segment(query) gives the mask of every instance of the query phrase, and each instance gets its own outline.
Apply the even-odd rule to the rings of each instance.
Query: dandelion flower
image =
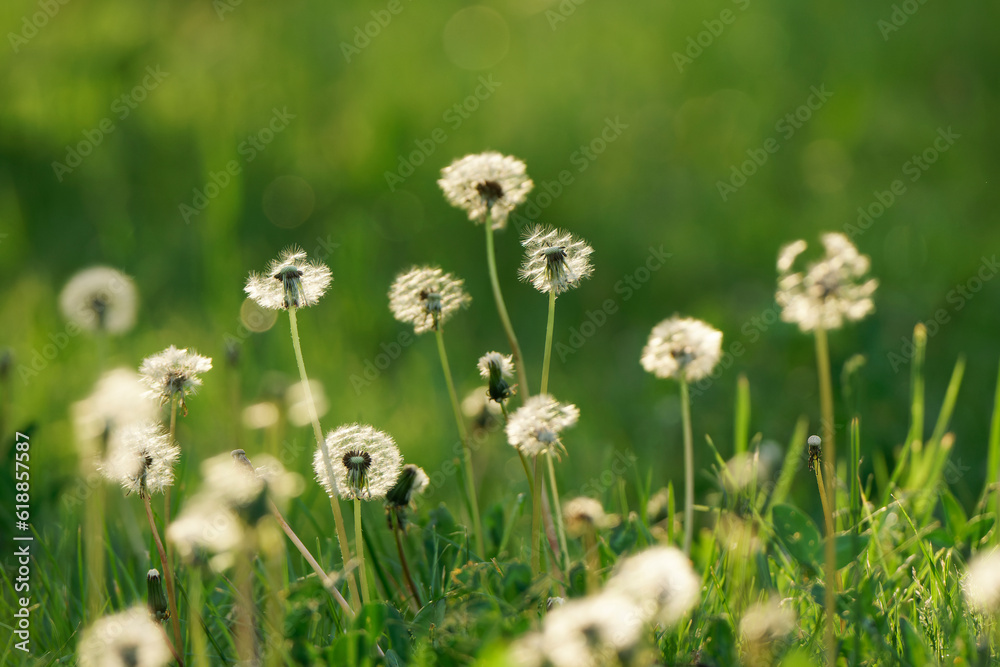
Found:
[[[368,425],[352,424],[343,426],[328,434],[325,443],[329,457],[329,466],[322,449],[317,448],[314,458],[313,466],[318,480],[330,496],[335,493],[345,500],[381,498],[393,487],[402,469],[402,457],[391,436]]]
[[[442,324],[460,307],[467,307],[472,298],[464,291],[464,281],[435,267],[415,267],[407,272],[397,276],[389,292],[390,309],[397,320],[412,324],[417,334],[437,329]]]
[[[641,363],[644,369],[659,378],[681,377],[688,382],[695,382],[709,375],[721,358],[722,333],[704,322],[691,318],[682,318],[675,316],[661,322],[654,327],[642,354]]]
[[[1000,610],[1000,550],[995,549],[989,552],[977,554],[970,562],[965,576],[962,581],[962,588],[967,602],[973,610],[986,613],[992,613]]]
[[[331,271],[325,264],[308,261],[306,251],[294,246],[283,251],[278,259],[271,262],[265,274],[252,273],[248,278],[244,291],[261,307],[273,310],[308,307],[315,304],[321,298],[332,281]]]
[[[205,562],[216,572],[221,572],[233,564],[234,555],[243,543],[243,526],[237,514],[228,506],[219,502],[207,494],[196,494],[184,507],[181,512],[171,523],[167,530],[166,537],[176,548],[179,555],[186,563]]]
[[[488,380],[487,394],[491,400],[498,403],[508,399],[515,393],[514,387],[507,382],[513,378],[514,370],[512,355],[503,355],[497,352],[488,352],[479,359],[477,365],[482,378]]]
[[[531,283],[536,290],[545,293],[553,292],[558,295],[578,286],[581,280],[589,277],[594,270],[589,258],[593,250],[587,243],[566,231],[537,226],[527,233],[522,243],[525,248],[525,258],[519,273],[521,280]]]
[[[139,369],[143,382],[149,389],[149,395],[154,398],[159,398],[161,405],[166,403],[177,397],[186,416],[187,410],[184,397],[194,394],[197,387],[203,383],[198,375],[212,369],[212,360],[187,349],[179,349],[172,345],[165,350],[144,359]]]
[[[592,531],[612,527],[618,523],[619,517],[606,514],[600,502],[592,498],[586,497],[578,497],[569,501],[563,508],[563,514],[567,532],[574,537],[580,537]]]
[[[462,157],[441,171],[442,177],[438,182],[450,204],[467,212],[470,220],[478,224],[485,223],[487,215],[491,216],[493,229],[505,228],[509,212],[525,201],[534,184],[526,174],[526,164],[516,158],[491,151]]]
[[[127,494],[135,493],[142,497],[161,492],[173,484],[173,467],[180,455],[180,448],[172,443],[169,436],[158,422],[143,422],[125,426],[112,432],[107,456],[100,466],[101,473],[111,481],[119,483]]]
[[[73,405],[72,414],[75,434],[82,449],[81,453],[85,458],[94,455],[91,447],[95,441],[102,441],[115,429],[133,423],[155,420],[157,413],[156,405],[146,394],[141,383],[141,378],[134,370],[126,368],[117,368],[103,374],[98,381],[91,395]]]
[[[744,640],[744,662],[752,667],[763,666],[775,664],[775,660],[786,637],[795,629],[796,617],[795,612],[790,608],[781,606],[779,598],[773,597],[766,602],[759,602],[747,609],[739,624],[740,633]]]
[[[671,627],[681,620],[698,602],[700,595],[700,581],[683,552],[673,547],[659,547],[653,547],[619,562],[612,577],[607,582],[605,591],[621,593],[634,601],[657,622],[666,627]]]
[[[514,447],[527,456],[534,456],[547,452],[556,455],[566,451],[559,437],[561,431],[576,424],[579,417],[579,410],[575,405],[558,403],[551,395],[541,394],[530,398],[510,416],[506,426],[507,441]]]
[[[60,307],[65,317],[82,329],[113,334],[121,334],[131,329],[135,324],[138,300],[137,290],[132,279],[118,270],[104,266],[97,266],[82,271],[74,275],[65,286],[60,295]]]
[[[173,657],[162,629],[154,620],[145,607],[137,606],[123,612],[101,618],[84,631],[77,650],[79,667],[161,667],[171,662]]]
[[[782,307],[782,320],[798,324],[803,332],[819,329],[829,330],[839,328],[847,321],[861,320],[875,309],[872,296],[878,285],[877,280],[866,277],[870,267],[870,258],[861,254],[846,236],[840,233],[826,233],[821,238],[825,251],[824,258],[808,266],[804,272],[792,272],[797,257],[808,247],[805,241],[799,240],[784,247],[779,254],[777,265],[779,275],[776,300]]]

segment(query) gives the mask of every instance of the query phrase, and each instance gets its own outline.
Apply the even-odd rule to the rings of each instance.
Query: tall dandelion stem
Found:
[[[556,295],[554,290],[549,292],[548,318],[547,322],[543,364],[540,393],[544,394],[548,393],[548,385],[554,327],[555,309]]]
[[[193,663],[195,667],[208,667],[207,643],[201,612],[201,597],[203,581],[196,570],[192,568],[189,574],[188,597],[189,608],[188,621],[188,628],[191,644]]]
[[[361,500],[356,496],[353,501],[354,507],[355,536],[356,542],[356,549],[359,565],[359,572],[361,592],[363,600],[366,605],[371,603],[366,567],[363,538],[361,514]]]
[[[480,515],[477,498],[475,482],[472,466],[472,461],[467,432],[452,377],[444,343],[442,327],[438,325],[435,330],[439,354],[458,430],[463,446],[463,464],[466,480],[466,487],[469,505],[469,510],[472,516],[476,545],[480,557],[485,558],[485,554]]]
[[[693,533],[694,478],[693,443],[691,422],[689,389],[687,381],[682,375],[679,379],[681,394],[681,399],[684,451],[685,490],[684,531],[683,551],[686,555],[690,555]]]
[[[825,489],[826,501],[824,511],[827,517],[827,527],[828,535],[825,545],[825,572],[826,576],[825,597],[827,656],[827,664],[831,667],[835,666],[837,654],[834,622],[836,611],[835,606],[836,578],[835,525],[834,518],[836,509],[835,486],[837,461],[834,434],[834,417],[829,354],[826,330],[818,326],[815,331],[816,352],[821,406],[823,444],[826,450],[824,459],[828,465],[828,475],[824,484],[820,470],[821,464],[816,467],[818,483]]]
[[[166,534],[170,526],[171,512],[171,486],[166,486],[164,490],[164,534]],[[176,418],[177,412],[177,398],[176,396],[171,399],[171,410],[169,426],[169,441],[171,445],[175,443]],[[166,546],[168,558],[172,558],[172,544],[168,542]],[[166,569],[167,565],[165,562],[164,566]]]
[[[563,564],[568,579],[569,564],[570,563],[566,536],[563,521],[563,517],[554,467],[552,454],[547,452],[545,456],[549,474],[550,486],[553,502],[553,513],[558,533],[559,541],[562,552]]]
[[[532,489],[533,496],[532,511],[532,523],[531,538],[532,542],[531,551],[531,564],[533,575],[537,576],[540,572],[540,557],[542,549],[541,520],[541,495],[543,483],[542,466],[538,455],[533,457],[534,473],[534,483]]]
[[[154,519],[148,493],[143,493],[143,498],[145,510],[161,563],[168,600],[174,639],[174,644],[177,648],[178,652],[183,653],[183,644],[175,592],[173,572],[167,559],[165,549]]]
[[[303,386],[308,410],[318,447],[323,455],[324,463],[332,478],[332,465],[319,421],[312,395],[305,367],[298,334],[296,308],[292,306],[288,309],[292,341],[301,380]],[[360,608],[360,599],[356,582],[353,573],[348,570],[351,559],[347,534],[341,510],[337,500],[331,493],[330,498],[332,511],[335,519],[337,535],[346,577],[354,608]]]
[[[530,396],[528,378],[521,349],[510,321],[500,287],[498,277],[495,254],[492,220],[487,216],[484,225],[486,232],[486,242],[488,266],[492,289],[501,321],[506,333],[513,356],[522,394],[525,399]]]

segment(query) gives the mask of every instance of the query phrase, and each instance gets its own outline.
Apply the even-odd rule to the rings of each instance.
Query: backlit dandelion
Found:
[[[299,308],[315,305],[325,292],[332,281],[331,271],[326,265],[318,262],[310,262],[305,251],[297,247],[290,247],[282,252],[276,260],[272,261],[264,274],[253,273],[248,278],[244,291],[261,307],[274,310],[282,309]]]
[[[120,334],[129,330],[134,326],[138,303],[138,294],[133,281],[130,277],[115,269],[103,266],[97,266],[82,271],[73,276],[63,289],[59,299],[61,311],[70,322],[86,330],[111,334]]]
[[[396,482],[402,467],[402,457],[391,436],[368,425],[352,424],[340,427],[327,435],[325,444],[328,449],[333,475],[332,479],[324,460],[323,453],[318,447],[314,456],[314,470],[318,480],[330,496],[336,494],[345,500],[383,498]]]
[[[123,612],[101,618],[84,631],[77,649],[79,667],[162,667],[172,661],[173,657],[162,629],[155,621],[146,607],[138,606]]]
[[[559,436],[563,430],[575,425],[579,417],[579,409],[574,405],[560,403],[550,395],[540,394],[530,398],[510,416],[506,426],[506,433],[509,444],[528,456],[534,456],[544,453],[549,453],[558,456],[566,451]]]
[[[574,537],[586,536],[596,530],[602,530],[618,524],[620,516],[606,514],[600,502],[592,498],[586,497],[578,497],[569,501],[563,508],[563,513],[567,532]]]
[[[602,667],[606,665],[633,664],[632,654],[636,651],[642,638],[646,619],[640,608],[629,597],[613,592],[605,592],[600,594],[572,600],[554,608],[545,618],[542,631],[542,650],[549,663],[555,666],[577,667],[584,666]]]
[[[505,228],[510,211],[525,201],[534,184],[526,174],[526,164],[516,158],[491,151],[478,154],[468,155],[455,161],[441,172],[442,177],[438,182],[450,204],[466,211],[470,220],[478,224],[484,224],[488,215],[492,218],[492,228],[497,229]]]
[[[779,598],[773,597],[765,602],[758,602],[747,609],[740,621],[739,629],[743,639],[743,662],[750,667],[765,667],[776,664],[776,659],[779,655],[786,637],[795,630],[796,614],[789,606],[782,606]]]
[[[700,597],[701,584],[686,555],[676,548],[659,546],[650,548],[619,562],[607,583],[605,591],[619,593],[631,599],[654,620],[666,628],[675,625],[696,605]]]
[[[105,444],[112,431],[132,423],[150,421],[156,418],[156,404],[146,395],[139,375],[133,369],[119,368],[104,373],[98,381],[93,392],[86,398],[74,404],[71,410],[75,434],[83,457],[88,459],[103,450],[95,444]]]
[[[161,405],[176,398],[185,415],[187,411],[185,397],[193,394],[202,383],[199,375],[206,372],[212,368],[212,360],[187,349],[179,349],[172,345],[161,352],[144,359],[139,369],[143,382],[149,390],[148,395],[159,400]]]
[[[488,352],[478,360],[477,365],[481,377],[489,382],[487,389],[487,394],[491,400],[499,403],[510,398],[515,393],[514,387],[507,381],[513,379],[514,369],[512,355],[503,355],[497,352]]]
[[[464,291],[464,281],[444,272],[439,267],[425,267],[414,268],[397,276],[391,287],[389,294],[391,312],[398,321],[411,324],[417,334],[435,330],[452,316],[458,308],[467,307],[472,298]]]
[[[805,271],[791,271],[797,258],[807,247],[806,241],[798,240],[784,247],[779,254],[777,265],[779,275],[776,299],[782,309],[782,320],[797,324],[803,332],[819,329],[830,330],[840,328],[847,321],[858,321],[874,311],[872,296],[878,285],[877,280],[866,277],[870,268],[870,258],[861,254],[846,236],[840,233],[826,233],[821,238],[825,251],[824,258],[809,265]]]
[[[551,292],[557,295],[577,287],[582,279],[589,278],[594,270],[589,258],[594,251],[587,243],[566,231],[537,226],[527,232],[522,244],[525,248],[525,257],[519,272],[521,280],[532,284],[534,288],[543,293]]]
[[[962,590],[969,606],[977,612],[994,613],[1000,611],[1000,550],[995,549],[988,552],[982,552],[973,557],[969,563],[966,573],[962,580]]]
[[[704,322],[693,318],[682,318],[676,316],[662,321],[653,328],[641,357],[641,363],[644,369],[659,378],[681,377],[688,382],[695,382],[709,375],[721,358],[722,333]]]
[[[173,467],[180,455],[180,448],[172,442],[162,426],[156,422],[144,422],[125,426],[112,432],[107,456],[100,466],[100,470],[106,478],[121,485],[127,495],[133,493],[145,498],[152,494],[160,493],[173,484]]]

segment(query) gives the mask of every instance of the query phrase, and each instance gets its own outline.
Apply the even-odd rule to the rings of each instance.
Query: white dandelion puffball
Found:
[[[567,533],[574,537],[580,537],[593,531],[612,527],[619,522],[619,516],[606,514],[600,502],[592,498],[580,496],[571,500],[563,506],[563,515],[566,527]]]
[[[594,251],[587,243],[566,231],[537,226],[527,232],[522,244],[525,248],[525,257],[519,272],[520,280],[531,283],[536,290],[545,293],[553,292],[558,295],[579,286],[580,281],[589,277],[594,270],[589,258]]]
[[[170,440],[170,436],[159,422],[143,422],[124,426],[111,432],[107,456],[99,467],[102,474],[109,480],[120,484],[127,494],[135,493],[141,497],[162,492],[173,483],[173,467],[180,456],[180,448]]]
[[[283,251],[278,258],[270,263],[265,274],[252,273],[247,280],[244,290],[250,298],[263,308],[274,310],[305,307],[315,305],[325,292],[333,279],[330,269],[323,263],[308,261],[306,251],[294,246]]]
[[[965,577],[962,581],[962,589],[967,602],[971,608],[978,612],[991,613],[1000,610],[1000,550],[996,549],[988,552],[978,554],[970,560]]]
[[[508,381],[513,378],[514,368],[512,355],[503,355],[497,352],[488,352],[478,360],[477,367],[482,378],[488,380],[487,395],[490,400],[498,403],[508,399],[515,393],[513,388]]]
[[[803,272],[793,272],[792,268],[797,258],[807,247],[806,241],[798,240],[782,248],[777,261],[778,277],[777,302],[782,308],[782,320],[795,323],[805,332],[817,329],[830,330],[840,328],[847,321],[858,321],[874,311],[873,295],[878,285],[877,280],[866,277],[870,267],[870,258],[861,254],[846,236],[840,233],[826,233],[821,238],[825,251],[824,258],[809,265]]]
[[[438,182],[447,200],[451,205],[466,211],[470,220],[478,224],[484,224],[488,215],[492,218],[492,229],[503,229],[511,211],[525,201],[534,184],[526,174],[526,164],[516,158],[495,152],[485,152],[480,154],[468,155],[453,162],[441,172],[442,177]]]
[[[62,290],[59,300],[62,313],[69,321],[85,330],[104,332],[110,334],[122,334],[131,329],[135,323],[138,304],[138,294],[132,278],[117,270],[104,266],[96,266],[82,271],[74,275]]]
[[[126,368],[117,368],[103,374],[98,381],[91,395],[73,404],[72,413],[75,434],[79,445],[89,448],[96,441],[101,441],[111,431],[131,423],[151,421],[155,419],[158,412],[156,403],[149,398],[144,390],[140,377],[134,370]],[[80,452],[85,456],[90,456],[92,452]]]
[[[697,603],[700,597],[700,579],[693,570],[689,560],[683,552],[673,547],[656,546],[620,561],[604,589],[608,592],[616,592],[632,599],[655,621],[666,627],[671,627],[681,620]]]
[[[574,405],[560,403],[550,395],[540,394],[530,398],[510,416],[506,426],[506,433],[509,444],[527,456],[535,456],[542,453],[550,453],[557,456],[565,450],[560,438],[561,431],[575,425],[579,417],[579,409]]]
[[[324,448],[318,447],[314,456],[313,466],[318,480],[330,496],[336,494],[346,500],[383,498],[394,485],[401,472],[403,459],[391,436],[368,425],[352,424],[342,426],[328,434],[324,443],[328,456],[324,456]]]
[[[397,276],[389,291],[390,309],[396,319],[401,322],[412,324],[417,334],[435,330],[452,316],[458,308],[467,307],[472,298],[464,291],[464,281],[444,272],[439,267],[425,267],[414,268]]]
[[[199,375],[206,372],[212,368],[212,360],[187,349],[179,349],[172,345],[161,352],[144,359],[139,369],[142,380],[149,390],[149,395],[160,400],[161,404],[168,402],[176,396],[186,413],[185,397],[193,394],[202,383]]]
[[[237,553],[243,544],[244,530],[240,518],[232,508],[208,494],[199,493],[186,502],[181,512],[171,523],[166,533],[166,539],[174,545],[182,560],[188,563],[199,562],[207,562],[214,571],[221,572],[231,566]]]
[[[137,606],[122,612],[101,618],[84,631],[77,649],[79,667],[161,667],[171,662],[173,657],[161,626],[154,621],[146,606]]]
[[[722,333],[704,322],[693,318],[682,318],[675,316],[662,321],[653,328],[641,357],[641,363],[644,369],[659,378],[682,378],[687,382],[695,382],[709,375],[721,358]]]

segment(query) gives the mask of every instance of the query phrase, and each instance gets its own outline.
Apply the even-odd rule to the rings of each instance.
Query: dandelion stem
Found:
[[[554,290],[550,290],[549,294],[548,317],[547,322],[544,353],[540,393],[547,394],[551,357],[551,353],[554,329],[554,324],[556,297]]]
[[[531,564],[533,575],[537,576],[540,572],[540,556],[542,548],[541,543],[542,538],[541,531],[541,492],[543,483],[542,470],[542,466],[537,455],[533,458],[534,472],[534,483],[532,489],[533,504],[532,513],[532,531]]]
[[[201,615],[201,597],[203,582],[195,569],[191,568],[189,574],[188,599],[189,604],[188,627],[191,643],[193,661],[194,667],[208,667],[207,648],[206,636],[202,625],[203,621]]]
[[[686,555],[690,555],[693,536],[694,477],[693,446],[690,407],[690,398],[687,380],[681,375],[680,380],[684,452],[685,488],[685,511],[683,551]]]
[[[308,379],[301,350],[297,325],[296,308],[292,307],[288,309],[292,341],[300,376],[304,391],[308,410],[318,447],[322,454],[329,478],[334,480],[333,468],[319,422]],[[334,496],[330,495],[331,508],[335,519],[338,541],[341,553],[344,569],[354,608],[360,608],[360,599],[356,582],[353,573],[348,570],[351,559],[347,534],[341,510],[338,501]]]
[[[237,614],[235,643],[240,664],[247,665],[255,664],[255,637],[252,570],[253,552],[246,546],[244,537],[244,543],[236,556],[236,586]]]
[[[353,501],[354,505],[354,514],[356,541],[356,549],[359,566],[359,572],[361,592],[364,604],[370,604],[371,601],[365,561],[362,524],[361,517],[361,502],[359,498],[355,497]]]
[[[815,331],[815,338],[821,409],[824,452],[829,474],[823,484],[820,472],[817,478],[822,487],[825,487],[826,505],[824,512],[827,517],[828,538],[825,544],[825,572],[826,576],[825,597],[827,659],[827,664],[832,667],[836,664],[837,650],[834,624],[835,620],[836,558],[834,538],[835,526],[834,519],[836,508],[835,486],[837,461],[834,434],[834,417],[828,343],[825,329],[818,327]]]
[[[164,534],[166,534],[170,526],[171,512],[171,487],[169,484],[164,490],[164,515],[163,519],[164,525]],[[177,396],[171,398],[171,410],[169,428],[169,442],[171,446],[175,443],[176,420],[177,410]],[[166,546],[166,551],[168,559],[172,562],[173,555],[172,550],[172,543],[168,542]]]
[[[418,611],[422,606],[418,590],[413,579],[408,565],[408,561],[402,545],[402,540],[403,526],[398,514],[394,510],[390,512],[390,521],[396,544],[402,570],[407,584],[413,597],[414,611]]]
[[[555,522],[558,533],[560,548],[561,546],[563,564],[567,579],[569,576],[569,556],[567,542],[563,522],[561,506],[555,473],[552,454],[546,451],[545,456],[549,475],[551,496],[552,495]]]
[[[600,568],[600,560],[597,543],[596,532],[596,528],[591,527],[584,533],[584,541],[586,564],[587,593],[592,595],[597,593],[599,586],[598,571]]]
[[[173,572],[167,559],[164,547],[154,519],[148,493],[142,493],[146,514],[159,556],[166,586],[174,640],[174,645],[183,653],[183,645],[174,584]]]
[[[104,524],[105,519],[106,493],[103,483],[99,483],[94,487],[85,515],[86,532],[87,612],[91,622],[100,617],[105,595]],[[91,469],[91,475],[97,475],[97,472]]]
[[[521,390],[525,400],[530,396],[528,377],[525,367],[524,360],[520,347],[509,318],[498,280],[494,243],[494,235],[491,218],[487,217],[483,224],[485,228],[488,266],[491,284],[499,315],[507,336],[510,347],[513,355]]]
[[[485,554],[481,523],[472,464],[471,450],[469,446],[468,436],[452,377],[444,343],[442,327],[438,326],[435,331],[439,354],[458,430],[463,446],[463,466],[465,474],[469,508],[472,518],[477,550],[481,558],[485,558]]]

